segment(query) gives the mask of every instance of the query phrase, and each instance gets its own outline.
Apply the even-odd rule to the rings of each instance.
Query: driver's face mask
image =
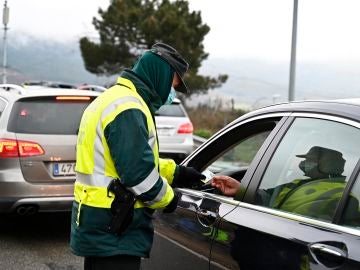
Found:
[[[299,167],[305,174],[306,175],[307,175],[313,171],[313,170],[317,168],[317,162],[310,160],[306,160],[306,159],[304,160],[299,163]]]
[[[176,96],[176,92],[174,88],[172,86],[168,97],[165,103],[163,104],[166,105],[170,105],[172,103]]]

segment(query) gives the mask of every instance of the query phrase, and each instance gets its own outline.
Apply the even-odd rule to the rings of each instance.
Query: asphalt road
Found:
[[[54,214],[38,214],[28,217],[17,217],[5,215],[0,215],[0,269],[13,270],[77,270],[83,269],[83,259],[72,254],[69,249],[70,221],[70,214],[60,213]],[[198,270],[203,269],[208,269],[207,261],[202,258],[195,256],[176,244],[156,234],[155,236],[153,249],[151,255],[151,259],[143,259],[141,270],[177,269],[176,266],[184,270],[189,269],[193,269],[196,264]]]
[[[13,217],[5,215],[0,215],[0,269],[15,270],[73,270],[82,269],[82,258],[72,255],[69,249],[70,219],[70,214],[58,213],[56,214],[39,214],[29,217]]]
[[[150,259],[146,259],[142,261],[142,265],[141,270],[165,270],[169,269],[196,270],[208,270],[208,262],[207,258],[205,258],[190,251],[186,248],[156,233],[150,257]],[[212,265],[211,270],[220,270],[222,269]]]

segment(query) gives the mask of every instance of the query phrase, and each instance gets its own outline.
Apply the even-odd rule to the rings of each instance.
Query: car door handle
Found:
[[[347,257],[347,252],[339,248],[325,244],[320,243],[317,243],[310,245],[310,249],[314,251],[319,251],[326,254],[331,255],[338,257],[345,258]]]
[[[210,227],[214,225],[218,217],[218,213],[214,213],[214,212],[199,208],[196,211],[196,215],[199,223],[203,226],[206,227]]]
[[[198,214],[204,217],[214,217],[215,214],[210,211],[204,209],[198,208],[197,211]]]

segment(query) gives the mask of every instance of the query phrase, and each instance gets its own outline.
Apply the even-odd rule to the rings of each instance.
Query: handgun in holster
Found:
[[[114,194],[115,197],[111,205],[111,212],[113,216],[109,225],[108,230],[110,232],[119,235],[125,231],[130,224],[133,218],[134,214],[135,195],[131,192],[126,189],[121,183],[119,179],[113,179],[109,184],[107,188],[107,196],[111,198],[110,192]]]

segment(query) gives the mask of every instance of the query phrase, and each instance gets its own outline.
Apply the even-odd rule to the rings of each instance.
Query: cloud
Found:
[[[94,1],[78,0],[74,1],[68,0],[57,1],[39,0],[27,0],[25,1],[9,1],[8,5],[10,9],[10,20],[9,25],[10,29],[9,34],[13,32],[24,32],[37,37],[52,39],[59,41],[66,41],[79,38],[84,35],[92,34],[96,33],[92,25],[92,18],[98,14],[97,12],[99,7],[105,8],[109,4],[109,0],[100,0]]]
[[[189,0],[190,10],[201,11],[203,22],[209,25],[211,29],[210,33],[204,38],[205,49],[211,56],[222,57],[249,57],[266,60],[289,60],[290,56],[293,6],[293,0],[224,0],[220,1],[198,0]],[[319,60],[360,61],[360,37],[357,33],[360,20],[358,13],[360,9],[360,0],[305,0],[299,1],[298,14],[298,25],[297,60]],[[27,33],[34,36],[51,39],[58,41],[78,40],[81,36],[97,37],[97,33],[92,24],[92,19],[97,13],[99,7],[106,8],[109,4],[109,0],[98,0],[94,1],[84,0],[64,0],[60,1],[38,0],[30,0],[22,1],[8,0],[10,11],[9,36],[13,33]]]

